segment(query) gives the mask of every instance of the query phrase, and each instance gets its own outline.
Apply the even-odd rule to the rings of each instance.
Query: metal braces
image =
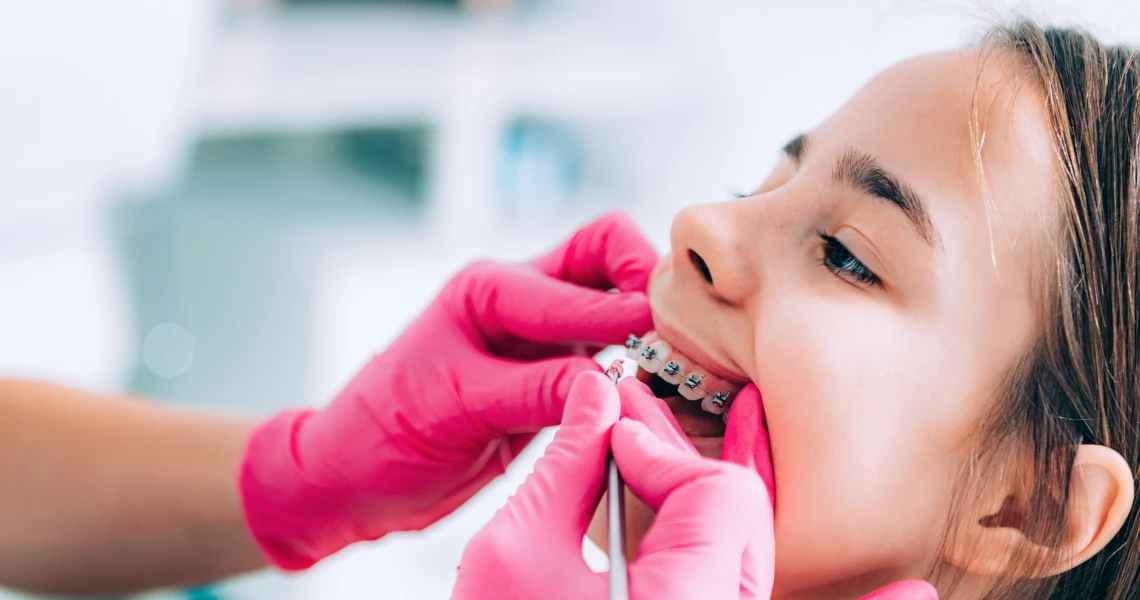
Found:
[[[643,358],[663,363],[662,371],[670,375],[680,375],[680,365],[673,361],[666,362],[657,357],[657,350],[647,345],[642,349],[643,340],[635,335],[629,334],[625,345],[628,350],[636,350],[640,349],[640,353]],[[681,384],[691,389],[699,389],[711,396],[710,400],[719,408],[724,408],[731,397],[731,394],[711,391],[701,385],[704,375],[697,375],[689,374]]]

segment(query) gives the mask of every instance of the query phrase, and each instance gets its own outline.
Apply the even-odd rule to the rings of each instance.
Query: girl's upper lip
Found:
[[[713,375],[737,384],[746,384],[749,380],[747,376],[740,374],[739,369],[729,368],[706,352],[678,329],[658,320],[655,315],[654,321],[655,331],[674,348],[682,354],[690,358]]]

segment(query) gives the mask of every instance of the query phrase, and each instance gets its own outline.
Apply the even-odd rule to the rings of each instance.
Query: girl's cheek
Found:
[[[672,252],[668,252],[662,257],[655,266],[650,275],[649,280],[650,287],[656,279],[662,274],[669,269],[672,264]]]

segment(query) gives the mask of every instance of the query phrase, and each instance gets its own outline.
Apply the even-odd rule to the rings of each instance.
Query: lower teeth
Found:
[[[644,340],[631,334],[626,342],[627,356],[636,362],[639,374],[646,373],[649,381],[639,377],[645,383],[650,384],[659,381],[673,388],[668,390],[654,389],[654,394],[661,398],[679,395],[690,401],[700,401],[702,409],[712,414],[725,414],[732,395],[723,392],[711,393],[701,385],[704,375],[693,373],[684,375],[679,364],[668,359],[670,351],[668,346],[661,347],[657,342],[646,344]],[[661,396],[665,391],[669,392],[669,396]]]

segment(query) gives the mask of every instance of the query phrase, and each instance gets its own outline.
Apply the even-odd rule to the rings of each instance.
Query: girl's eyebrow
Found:
[[[927,203],[907,181],[885,169],[874,156],[852,147],[847,147],[832,167],[832,177],[838,183],[852,188],[866,196],[883,200],[902,211],[921,239],[929,245],[942,247],[941,239],[932,222]],[[798,168],[802,162],[809,146],[807,134],[800,134],[785,144],[782,150]]]

